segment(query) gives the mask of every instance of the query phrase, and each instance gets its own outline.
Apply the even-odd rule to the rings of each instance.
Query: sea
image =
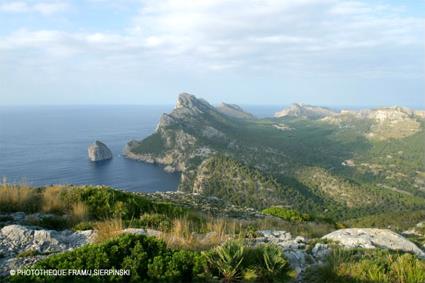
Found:
[[[173,109],[173,105],[144,106],[140,105],[134,106],[129,105],[111,106],[0,106],[0,177],[2,182],[25,184],[37,187],[56,184],[95,185],[105,185],[128,191],[139,192],[173,191],[177,189],[180,177],[179,173],[166,173],[161,166],[128,159],[122,156],[123,148],[128,141],[133,139],[140,140],[153,133],[162,113],[168,113]],[[88,160],[87,150],[88,146],[97,140],[104,142],[113,152],[113,160],[93,163]],[[246,110],[260,117],[272,116],[275,111],[279,110],[280,106],[246,106]]]

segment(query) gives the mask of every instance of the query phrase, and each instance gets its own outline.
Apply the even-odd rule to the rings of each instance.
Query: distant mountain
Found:
[[[221,113],[231,117],[242,119],[253,119],[256,117],[250,113],[244,111],[240,106],[234,104],[230,104],[222,103],[215,108]]]
[[[323,118],[322,121],[343,127],[349,127],[354,124],[362,123],[368,125],[364,130],[364,134],[368,139],[377,140],[395,139],[404,138],[413,135],[421,130],[421,120],[423,120],[422,112],[418,111],[413,111],[407,108],[404,108],[395,106],[393,107],[381,108],[368,110],[356,111],[343,111],[336,115],[330,115]]]
[[[272,205],[290,206],[302,212],[321,214],[333,218],[349,218],[392,211],[404,211],[425,208],[425,135],[425,120],[414,112],[401,108],[386,108],[371,110],[337,112],[321,107],[298,105],[287,110],[282,117],[265,119],[235,119],[235,115],[224,114],[223,107],[214,107],[204,100],[183,92],[178,98],[175,109],[171,113],[162,115],[156,130],[152,135],[140,141],[130,141],[123,151],[127,157],[153,163],[163,164],[167,171],[182,172],[179,190],[217,197],[237,205],[253,207],[260,209]],[[232,109],[231,113],[246,113],[238,107],[224,105],[225,110]]]
[[[322,107],[303,104],[294,103],[288,108],[282,110],[278,112],[276,112],[274,116],[277,118],[288,117],[306,118],[311,119],[317,119],[338,114],[339,113],[328,108]]]

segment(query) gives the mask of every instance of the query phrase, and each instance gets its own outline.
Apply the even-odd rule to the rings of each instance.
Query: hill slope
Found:
[[[238,204],[257,207],[279,204],[293,206],[299,210],[327,214],[332,217],[346,218],[390,211],[425,209],[425,192],[424,183],[425,167],[421,153],[425,152],[425,146],[421,140],[425,135],[423,118],[414,114],[400,116],[397,108],[355,113],[347,116],[346,112],[339,113],[330,112],[329,116],[309,118],[304,116],[263,119],[240,119],[222,113],[205,101],[185,92],[179,96],[175,109],[169,114],[163,114],[154,134],[141,141],[130,141],[124,150],[127,157],[166,165],[166,170],[182,172],[180,191],[199,192],[218,196]],[[401,120],[415,125],[414,133],[382,139],[371,139],[367,134],[379,123],[381,132]],[[265,186],[258,180],[266,180],[272,187]],[[210,159],[218,154],[227,158]]]

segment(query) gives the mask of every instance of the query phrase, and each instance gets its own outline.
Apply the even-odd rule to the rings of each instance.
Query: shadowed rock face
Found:
[[[243,119],[254,119],[255,117],[250,113],[246,112],[240,107],[238,105],[232,104],[221,103],[220,105],[215,108],[219,111],[219,112],[228,116]]]
[[[112,159],[112,153],[110,149],[103,143],[99,141],[97,141],[93,144],[89,145],[88,150],[88,154],[89,160],[94,162]]]

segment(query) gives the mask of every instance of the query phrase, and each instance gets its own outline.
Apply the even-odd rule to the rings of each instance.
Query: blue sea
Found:
[[[171,112],[173,105],[166,106],[0,106],[0,177],[11,183],[23,183],[35,186],[42,186],[52,184],[83,184],[106,185],[130,191],[148,192],[176,190],[180,177],[178,173],[165,173],[160,166],[127,159],[122,156],[122,151],[126,143],[132,139],[142,139],[152,133],[162,113]],[[89,162],[87,154],[87,146],[97,140],[101,140],[112,150],[115,157],[111,160],[98,163]],[[276,106],[254,107],[246,106],[247,110],[260,117],[272,116],[273,112],[280,109]]]
[[[131,191],[141,191],[146,192],[176,190],[179,180],[179,174],[170,174],[163,171],[162,167],[124,158],[122,154],[123,147],[130,139],[142,139],[153,132],[161,114],[170,111],[173,106],[168,106],[24,106],[0,107],[0,178],[5,178],[10,183],[24,183],[36,186],[41,186],[51,184],[83,184],[106,185]],[[113,160],[97,163],[89,162],[87,154],[87,146],[97,140],[101,140],[112,150],[114,156]]]

